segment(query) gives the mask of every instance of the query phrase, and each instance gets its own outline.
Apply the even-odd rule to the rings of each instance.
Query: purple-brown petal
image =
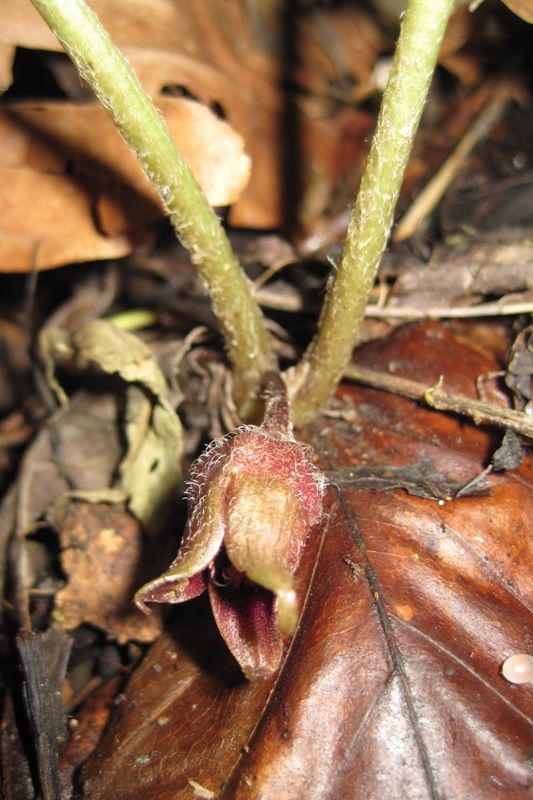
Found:
[[[151,582],[146,584],[135,594],[135,602],[142,612],[149,613],[146,602],[167,603],[179,603],[187,601],[199,596],[204,592],[208,584],[208,574],[205,570],[188,579],[176,579],[173,575],[165,573]]]
[[[164,574],[141,589],[136,596],[136,603],[145,610],[145,602],[182,602],[204,591],[209,572],[208,587],[213,610],[220,632],[248,678],[270,675],[278,666],[282,655],[282,636],[294,630],[298,614],[298,600],[292,583],[309,531],[321,518],[324,478],[311,461],[309,450],[297,443],[292,434],[286,393],[280,375],[272,374],[265,383],[269,391],[264,425],[260,427],[247,426],[214,443],[192,467],[189,489],[189,517],[182,543],[175,561]]]
[[[146,584],[136,593],[134,600],[140,609],[147,613],[146,602],[157,602],[178,603],[198,596],[205,588],[205,580],[204,573],[222,547],[225,529],[225,522],[222,510],[225,504],[225,483],[219,474],[211,483],[209,492],[198,499],[191,511],[177,557],[166,571],[160,576]]]
[[[275,612],[275,599],[272,593],[258,586],[251,584],[243,584],[237,589],[209,582],[209,593],[214,616],[220,633],[248,679],[252,680],[269,676],[278,668],[283,652],[283,643],[277,627]]]

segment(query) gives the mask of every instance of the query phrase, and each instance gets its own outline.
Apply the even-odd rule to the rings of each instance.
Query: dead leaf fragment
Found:
[[[532,0],[502,0],[503,3],[513,12],[526,22],[533,23],[533,4]]]
[[[139,164],[99,104],[79,105],[49,101],[38,104],[24,103],[5,105],[0,112],[0,175],[4,178],[0,195],[0,271],[23,271],[33,266],[43,269],[73,262],[123,256],[147,236],[146,225],[165,215],[156,194],[146,179]],[[242,138],[208,108],[190,99],[165,97],[158,102],[174,139],[186,158],[212,205],[223,206],[234,203],[249,179],[250,159],[244,152]]]
[[[22,629],[15,638],[20,659],[24,690],[23,695],[28,724],[32,732],[35,745],[35,756],[38,767],[39,784],[44,798],[60,797],[60,779],[58,767],[59,754],[66,740],[66,716],[62,701],[62,689],[72,644],[72,639],[57,627],[52,627],[43,633]]]
[[[142,578],[138,575],[146,560],[145,546],[139,523],[120,506],[74,502],[65,509],[52,512],[49,521],[57,528],[60,542],[62,567],[68,578],[66,586],[56,594],[54,617],[63,628],[70,630],[83,623],[94,625],[123,643],[132,640],[152,642],[161,630],[161,618],[159,614],[147,617],[136,610],[132,605],[133,594]]]
[[[63,358],[71,359],[79,370],[94,365],[110,375],[117,374],[127,383],[124,428],[128,449],[119,467],[119,478],[114,488],[122,491],[130,509],[149,530],[157,527],[164,516],[172,495],[179,485],[181,477],[182,430],[180,421],[170,402],[166,381],[149,348],[134,334],[121,330],[106,320],[98,319],[85,323],[71,333],[60,329],[46,328],[40,334],[40,349],[49,384],[63,405],[69,401],[54,375],[54,359]]]
[[[93,103],[81,106],[72,103],[48,101],[39,103],[15,103],[3,105],[0,117],[0,138],[3,143],[0,164],[8,168],[63,173],[67,164],[74,173],[103,175],[135,190],[142,196],[158,205],[156,194],[147,182],[135,157],[119,135],[111,119],[99,104]],[[243,151],[242,138],[225,122],[204,105],[189,99],[172,97],[160,97],[156,103],[168,126],[173,139],[186,158],[212,205],[217,206],[228,205],[235,201],[249,177],[250,159]]]
[[[177,4],[163,0],[153,0],[148,16],[143,2],[126,0],[95,0],[91,5],[114,40],[134,67],[145,90],[156,99],[164,92],[184,90],[207,105],[215,103],[231,126],[241,135],[253,165],[251,180],[229,212],[232,225],[271,229],[282,223],[289,187],[301,183],[321,197],[318,213],[335,205],[344,208],[353,195],[342,192],[343,185],[353,186],[359,176],[366,149],[364,144],[374,122],[368,112],[352,107],[342,107],[337,120],[338,87],[355,85],[354,92],[348,91],[349,104],[371,70],[383,38],[371,15],[365,16],[357,9],[347,8],[339,24],[338,15],[329,8],[321,14],[310,14],[306,7],[294,15],[294,42],[302,40],[305,64],[301,74],[290,79],[308,93],[310,84],[318,93],[312,113],[301,112],[296,96],[289,97],[283,85],[289,80],[285,72],[288,11],[280,0],[252,4],[222,0],[206,0],[200,5],[196,3]],[[23,0],[4,0],[1,12],[0,43],[53,50],[61,49],[33,8]],[[285,176],[284,150],[294,148],[299,158],[292,158],[291,168],[301,176]],[[324,136],[338,147],[332,158],[329,147],[323,151],[320,146]],[[288,110],[294,117],[292,131],[287,124]],[[324,53],[325,43],[335,56]]]
[[[137,232],[109,237],[102,234],[94,224],[92,210],[92,188],[89,182],[65,176],[7,169],[0,169],[0,272],[23,272],[33,268],[42,269],[94,259],[118,258],[127,255],[134,247],[148,241],[148,234]]]

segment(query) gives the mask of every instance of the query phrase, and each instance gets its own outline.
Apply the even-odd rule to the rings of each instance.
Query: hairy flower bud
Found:
[[[310,460],[309,450],[294,439],[288,417],[286,396],[277,381],[275,394],[270,397],[264,422],[260,427],[246,426],[213,443],[192,467],[189,488],[189,518],[178,555],[168,570],[137,593],[136,602],[144,611],[146,602],[182,602],[198,595],[207,587],[219,630],[248,677],[254,678],[269,674],[278,666],[282,651],[282,635],[292,632],[296,623],[298,611],[293,579],[310,528],[318,522],[322,512],[323,476]]]

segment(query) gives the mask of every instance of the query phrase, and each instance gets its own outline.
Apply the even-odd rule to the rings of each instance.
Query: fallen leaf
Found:
[[[15,517],[8,527],[16,532],[14,591],[16,607],[27,608],[32,590],[39,589],[39,565],[34,566],[25,537],[34,530],[37,521],[45,518],[58,530],[63,570],[68,583],[58,594],[55,619],[70,630],[83,622],[90,622],[122,642],[129,640],[152,641],[160,631],[159,614],[149,621],[131,606],[133,592],[152,575],[142,572],[146,564],[158,564],[162,570],[171,553],[161,553],[160,561],[149,536],[145,538],[139,519],[147,532],[158,531],[175,497],[181,480],[181,424],[170,402],[166,382],[149,348],[136,336],[119,330],[105,320],[92,320],[72,332],[48,327],[41,332],[41,350],[50,383],[64,404],[41,431],[24,456],[17,486]],[[69,402],[54,376],[53,355],[72,359],[78,368],[99,367],[104,372],[121,377],[125,385],[122,392],[77,392]],[[126,500],[136,519],[120,505],[112,505]],[[124,457],[122,436],[129,447]]]
[[[48,383],[64,406],[69,401],[54,375],[54,359],[68,358],[80,369],[96,367],[111,375],[118,375],[127,384],[123,427],[128,449],[119,467],[119,474],[115,489],[123,492],[129,508],[148,530],[157,528],[164,517],[173,493],[181,483],[182,427],[178,416],[170,403],[169,392],[165,379],[151,351],[136,335],[119,329],[107,320],[97,319],[83,324],[71,332],[53,328],[44,328],[40,335],[40,352],[45,364]],[[97,495],[96,501],[104,498]]]
[[[75,394],[59,418],[53,419],[41,429],[24,455],[18,482],[18,529],[27,532],[49,507],[70,490],[93,492],[103,491],[111,485],[121,457],[121,446],[117,420],[116,399],[109,395],[98,395],[82,391]]]
[[[89,181],[77,180],[71,177],[0,169],[0,206],[2,217],[0,229],[0,271],[16,272],[62,265],[93,259],[118,258],[126,255],[137,245],[150,241],[151,236],[137,232],[111,237],[105,236],[98,231],[93,221],[92,208],[92,189]],[[36,202],[36,198],[47,198],[45,203]]]
[[[16,483],[2,504],[1,513],[6,534],[13,533],[14,541],[11,555],[12,567],[10,571],[15,605],[20,610],[28,608],[32,591],[39,588],[43,575],[38,563],[34,565],[27,536],[32,533],[46,514],[73,490],[97,495],[104,492],[112,485],[122,453],[117,416],[117,398],[111,394],[77,392],[59,416],[53,417],[41,429],[24,454]],[[13,514],[9,515],[11,493],[15,499]]]
[[[532,554],[529,530],[533,506],[531,458],[512,471],[490,476],[492,496],[437,502],[396,491],[329,490],[329,510],[321,535],[310,538],[299,578],[302,593],[309,584],[299,627],[277,678],[248,684],[240,681],[215,633],[205,604],[180,609],[175,625],[161,636],[131,680],[116,715],[94,756],[85,764],[78,797],[157,800],[191,798],[190,779],[224,800],[239,798],[269,800],[403,799],[528,797],[531,785],[530,754],[533,695],[532,684],[512,685],[501,676],[501,665],[511,654],[531,651]],[[328,471],[372,464],[405,465],[428,459],[453,482],[477,475],[497,445],[498,437],[451,415],[417,407],[412,401],[367,388],[344,386],[338,419],[319,419],[307,432]],[[432,384],[442,371],[451,390],[475,396],[475,378],[481,373],[495,370],[497,363],[439,324],[409,326],[358,351],[358,361],[385,369],[393,363],[400,374]]]
[[[139,163],[119,135],[113,123],[99,104],[80,105],[50,102],[5,104],[0,112],[0,173],[4,178],[0,195],[0,271],[20,271],[55,267],[70,262],[123,256],[148,236],[146,225],[165,215],[156,194],[144,176]],[[249,179],[250,159],[243,151],[242,138],[208,108],[190,99],[159,98],[158,103],[174,139],[186,158],[210,201],[215,206],[229,205],[237,199]]]
[[[55,595],[54,620],[68,631],[83,623],[92,624],[123,644],[129,641],[152,642],[161,631],[161,615],[157,612],[149,617],[140,613],[132,604],[132,597],[142,578],[141,573],[146,574],[146,564],[156,560],[153,552],[146,552],[150,544],[144,540],[139,523],[119,505],[72,502],[56,509],[48,514],[48,520],[58,532],[62,568],[67,577],[66,585]]]
[[[70,787],[72,783],[72,776],[90,754],[98,742],[112,712],[116,695],[123,680],[119,677],[115,677],[110,679],[91,694],[88,700],[75,718],[75,728],[61,757],[60,766],[61,783],[65,788],[65,796],[70,798]]]
[[[407,307],[421,311],[471,305],[488,298],[504,296],[508,293],[516,293],[514,300],[526,299],[533,288],[533,274],[530,248],[521,242],[502,243],[498,242],[479,241],[469,243],[463,248],[436,251],[429,264],[406,265],[400,271],[393,290],[388,307],[397,308]]]
[[[503,3],[513,12],[526,22],[533,23],[533,4],[532,0],[502,0]]]
[[[506,384],[513,393],[515,400],[515,405],[530,414],[533,410],[533,387],[532,383],[533,369],[533,325],[528,325],[520,332],[513,343],[508,364],[505,379]]]
[[[344,207],[352,197],[352,188],[359,176],[366,151],[365,142],[374,124],[370,112],[339,104],[338,86],[357,86],[370,75],[379,47],[387,46],[372,18],[357,9],[346,9],[339,24],[337,12],[327,8],[320,14],[310,14],[307,8],[289,16],[281,0],[267,3],[218,0],[207,0],[200,6],[192,2],[182,6],[160,0],[153,2],[147,15],[144,3],[119,0],[95,0],[90,4],[134,68],[147,92],[159,102],[161,93],[186,92],[207,105],[216,104],[229,124],[242,136],[253,167],[250,182],[229,213],[232,225],[259,228],[274,228],[282,221],[295,187],[300,186],[303,196],[309,188],[314,194],[314,215]],[[24,0],[5,0],[0,11],[0,43],[59,51],[59,47],[33,7]],[[311,107],[300,108],[297,95],[290,96],[285,86],[292,82],[308,95],[310,86],[319,93]],[[299,39],[305,63],[298,75],[293,75],[287,52],[287,36],[290,48]],[[342,156],[320,149],[324,136],[339,146]],[[332,32],[327,43],[330,53],[324,53],[324,31]],[[286,174],[287,151],[291,153],[291,176]],[[352,27],[352,38],[345,33]],[[294,160],[291,150],[299,154]]]

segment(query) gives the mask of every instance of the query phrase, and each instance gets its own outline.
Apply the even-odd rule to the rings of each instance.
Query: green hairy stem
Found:
[[[317,334],[300,365],[295,368],[291,376],[291,386],[294,421],[300,424],[318,412],[332,394],[350,358],[357,340],[358,330],[392,225],[394,210],[434,70],[440,46],[454,0],[410,0],[402,25],[389,80],[385,91],[376,129],[359,191],[352,214],[340,262],[330,280]]]
[[[47,23],[113,120],[122,136],[139,160],[147,177],[156,188],[180,240],[189,253],[205,284],[224,337],[234,372],[235,397],[243,417],[253,404],[259,391],[262,372],[276,366],[261,312],[253,296],[248,282],[234,255],[221,223],[208,202],[189,166],[172,139],[164,121],[143,89],[130,65],[111,40],[94,13],[83,0],[32,0],[33,4]]]

